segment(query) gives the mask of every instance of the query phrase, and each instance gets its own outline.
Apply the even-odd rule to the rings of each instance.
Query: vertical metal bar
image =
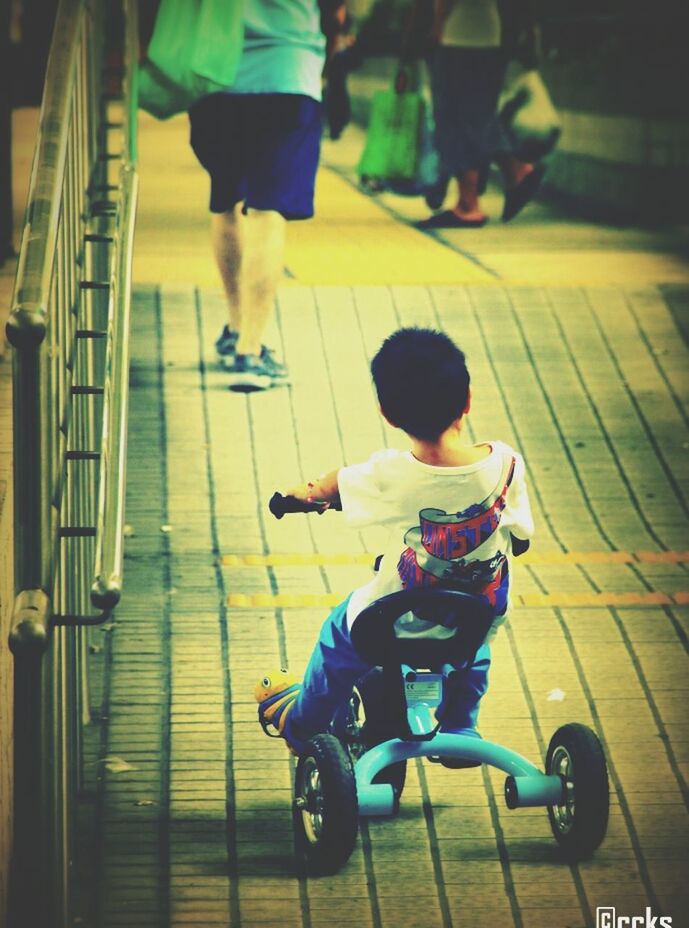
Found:
[[[125,23],[124,52],[124,72],[123,85],[124,97],[127,108],[125,116],[125,155],[128,162],[135,166],[138,161],[138,69],[139,39],[139,25],[137,0],[123,0]]]
[[[13,211],[11,142],[12,134],[12,104],[11,95],[5,91],[0,96],[0,266],[14,253],[13,242]],[[7,88],[11,86],[10,62],[10,4],[0,2],[0,87]]]
[[[122,582],[123,538],[126,456],[126,432],[129,356],[129,335],[131,272],[131,260],[137,192],[137,177],[132,165],[122,167],[121,191],[122,226],[120,230],[111,298],[109,326],[113,329],[110,346],[119,345],[116,352],[110,351],[105,396],[104,427],[108,432],[108,456],[102,461],[98,508],[98,525],[107,527],[107,531],[98,530],[97,536],[95,581],[91,595],[94,604],[103,609],[113,609],[119,598]]]
[[[49,741],[52,760],[49,782],[51,790],[49,812],[52,833],[50,842],[51,857],[48,863],[48,878],[51,883],[52,918],[57,926],[70,924],[70,885],[71,831],[70,827],[71,811],[71,778],[68,739],[70,723],[68,648],[67,629],[54,629],[53,634],[50,691],[45,705],[51,719]]]
[[[31,591],[20,594],[16,599],[9,642],[15,661],[14,686],[14,700],[21,708],[21,726],[14,729],[14,786],[15,808],[21,811],[21,817],[15,819],[9,906],[10,925],[20,928],[48,924],[45,897],[44,877],[48,870],[48,857],[50,850],[45,841],[46,780],[43,766],[36,760],[43,756],[45,739],[44,718],[45,687],[44,674],[44,657],[49,641],[50,601],[43,591]]]

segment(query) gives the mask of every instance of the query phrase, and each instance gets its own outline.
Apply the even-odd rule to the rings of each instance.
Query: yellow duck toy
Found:
[[[256,685],[254,692],[255,698],[258,704],[258,715],[259,721],[265,733],[273,737],[280,737],[283,732],[287,715],[293,704],[301,688],[300,682],[295,676],[285,669],[275,669],[263,676]],[[268,729],[269,725],[277,730],[277,734],[272,734]]]

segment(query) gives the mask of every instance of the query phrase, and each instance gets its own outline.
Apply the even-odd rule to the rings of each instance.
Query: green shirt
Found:
[[[317,0],[244,0],[244,45],[236,77],[228,92],[235,94],[269,93],[301,94],[321,100],[321,78],[325,53],[325,40],[320,27],[320,13]]]

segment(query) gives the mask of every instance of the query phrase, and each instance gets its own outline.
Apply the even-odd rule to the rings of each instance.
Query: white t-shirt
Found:
[[[410,452],[388,449],[374,453],[367,462],[342,468],[338,473],[338,484],[344,517],[354,527],[386,526],[390,532],[379,569],[370,582],[354,591],[349,602],[347,620],[350,627],[357,615],[374,600],[404,588],[402,575],[409,577],[410,559],[414,570],[423,568],[433,572],[444,565],[465,573],[475,566],[495,563],[511,553],[511,534],[525,540],[532,536],[534,528],[525,480],[524,460],[507,444],[489,441],[490,453],[478,462],[466,466],[440,467],[419,462]]]
[[[468,48],[494,48],[499,46],[501,41],[501,23],[496,0],[455,0],[443,25],[440,43],[445,46],[456,46]]]

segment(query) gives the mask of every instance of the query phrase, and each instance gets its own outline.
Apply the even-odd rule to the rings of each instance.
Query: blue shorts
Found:
[[[192,150],[209,175],[211,182],[210,209],[214,214],[232,210],[237,203],[244,203],[244,211],[251,209],[277,211],[287,219],[303,219],[312,217],[315,177],[319,159],[321,131],[321,103],[309,97],[295,94],[238,94],[216,93],[200,99],[189,109]]]

